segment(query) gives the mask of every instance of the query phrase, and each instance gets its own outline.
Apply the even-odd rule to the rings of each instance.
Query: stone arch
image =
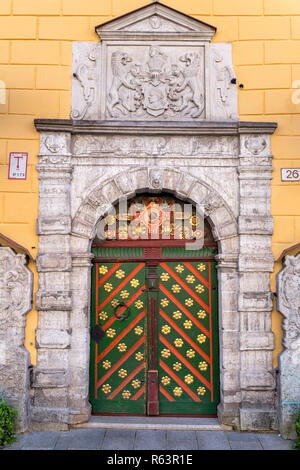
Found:
[[[201,206],[211,225],[214,237],[219,244],[219,254],[231,253],[236,245],[228,240],[236,240],[238,235],[238,225],[232,210],[226,202],[215,189],[202,180],[180,170],[169,168],[151,168],[144,167],[122,172],[113,177],[97,183],[84,195],[83,200],[72,221],[72,235],[86,240],[86,243],[77,241],[81,248],[87,250],[95,235],[97,223],[101,217],[105,215],[120,198],[124,197],[131,198],[137,193],[147,192],[158,193],[164,191],[170,192],[176,197]]]

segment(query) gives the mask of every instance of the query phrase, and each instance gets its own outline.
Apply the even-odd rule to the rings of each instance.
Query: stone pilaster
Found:
[[[32,419],[32,429],[38,429],[61,430],[68,429],[70,411],[69,406],[69,385],[70,381],[69,364],[69,353],[71,345],[70,312],[72,308],[71,274],[72,264],[70,249],[71,213],[70,188],[72,173],[70,145],[71,139],[69,133],[58,133],[54,135],[43,133],[41,137],[41,145],[37,169],[39,173],[40,187],[39,217],[37,223],[37,230],[39,237],[39,252],[37,260],[37,269],[39,273],[39,288],[36,298],[36,307],[39,312],[38,327],[36,331],[37,363],[33,376]]]
[[[240,244],[238,269],[239,273],[238,305],[240,329],[239,349],[240,353],[240,377],[241,395],[240,424],[242,430],[262,430],[277,429],[276,414],[274,408],[274,398],[275,380],[272,365],[273,335],[271,328],[271,314],[273,306],[269,275],[273,270],[273,258],[271,250],[271,239],[273,228],[270,213],[270,183],[272,171],[270,149],[270,137],[266,135],[259,135],[243,134],[240,138],[240,164],[238,169],[240,186],[239,234]]]

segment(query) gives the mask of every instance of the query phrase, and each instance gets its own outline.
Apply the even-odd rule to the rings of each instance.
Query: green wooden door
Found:
[[[156,409],[159,414],[215,414],[219,398],[219,392],[217,280],[215,262],[197,261],[190,259],[186,261],[171,261],[152,263],[152,271],[148,269],[145,262],[136,262],[96,263],[93,269],[93,290],[91,328],[99,324],[106,334],[98,343],[91,339],[90,398],[93,413],[147,414],[147,410]],[[151,272],[158,279],[157,288],[153,292],[149,289]],[[124,316],[128,312],[122,302],[131,310],[127,319],[117,319],[115,315]],[[147,406],[157,396],[159,406]]]
[[[105,334],[98,342],[91,339],[90,382],[90,401],[94,413],[122,413],[145,414],[146,406],[146,387],[145,383],[146,363],[146,332],[145,328],[146,314],[145,289],[145,263],[141,262],[107,263],[95,263],[93,270],[92,309],[91,328],[100,325]],[[122,307],[122,303],[127,305]]]
[[[189,260],[177,262],[161,262],[158,267],[159,284],[158,343],[158,354],[159,406],[160,414],[216,414],[216,408],[219,401],[219,384],[217,299],[215,262],[202,262]]]

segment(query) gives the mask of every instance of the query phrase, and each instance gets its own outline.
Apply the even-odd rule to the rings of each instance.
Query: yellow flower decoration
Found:
[[[163,334],[167,334],[166,335],[170,333],[171,329],[170,326],[166,325],[164,325],[161,330]]]
[[[193,284],[195,281],[195,277],[192,275],[188,275],[186,278],[186,282],[190,284]]]
[[[108,318],[108,314],[104,311],[101,311],[99,314],[99,319],[103,321],[104,321]]]
[[[120,369],[118,373],[118,376],[121,378],[125,378],[127,375],[127,371],[124,369]]]
[[[139,286],[140,284],[139,280],[136,279],[132,279],[130,282],[131,286],[135,288]]]
[[[109,216],[105,217],[105,221],[108,226],[109,224],[109,226],[114,224],[116,220],[115,216],[111,215],[107,215]]]
[[[104,369],[108,370],[111,366],[111,362],[107,360],[105,360],[102,365]]]
[[[205,395],[206,391],[207,390],[203,387],[199,387],[197,390],[198,395],[202,396]]]
[[[103,275],[104,275],[108,272],[108,268],[105,266],[103,265],[99,267],[99,273]]]
[[[111,292],[113,289],[113,287],[111,283],[106,283],[104,286],[104,290],[107,292]]]
[[[164,307],[168,306],[169,302],[170,301],[166,298],[165,298],[163,299],[162,299],[160,303],[162,307]]]
[[[175,272],[182,273],[184,270],[184,266],[182,265],[177,265],[175,269],[177,271]]]
[[[189,384],[193,383],[194,379],[194,378],[191,374],[187,374],[189,375],[186,375],[184,379],[187,384]]]
[[[194,302],[192,298],[189,298],[185,300],[185,305],[189,306],[193,306],[194,304]]]
[[[115,330],[111,328],[109,328],[106,332],[107,337],[112,338],[116,335],[116,330]]]
[[[136,389],[137,388],[139,388],[141,384],[140,380],[136,379],[132,381],[132,387]]]
[[[179,371],[182,369],[182,364],[179,362],[177,362],[173,364],[173,369],[178,372]]]
[[[127,349],[127,345],[124,343],[120,343],[117,348],[119,348],[117,349],[121,352],[125,352]]]
[[[184,323],[184,328],[187,329],[191,329],[193,325],[192,321],[188,320],[187,319]]]
[[[140,300],[139,300],[135,302],[135,307],[138,309],[142,309],[144,305],[142,301]]]
[[[202,293],[203,293],[205,289],[203,285],[202,284],[198,284],[196,287],[196,292],[201,294]]]
[[[170,377],[166,376],[164,376],[163,378],[162,376],[161,383],[166,386],[167,385],[169,385],[171,381]]]
[[[105,384],[102,386],[102,390],[104,394],[109,394],[111,391],[111,386],[109,384]]]
[[[207,363],[203,361],[204,362],[200,362],[198,367],[200,367],[198,368],[202,371],[206,371],[208,367],[208,364]]]
[[[125,299],[129,297],[129,292],[126,290],[122,290],[120,294],[121,298]]]
[[[137,326],[134,330],[136,335],[141,335],[143,332],[143,328],[141,326]]]
[[[186,353],[186,356],[189,358],[194,358],[195,356],[195,351],[193,349],[189,349]]]
[[[182,395],[182,391],[183,392],[181,387],[175,387],[173,391],[174,395],[175,396],[180,397]]]
[[[160,279],[164,282],[168,281],[170,278],[169,274],[165,272],[161,274]]]
[[[139,352],[135,354],[135,359],[138,361],[142,361],[144,359],[144,355],[140,352]]]
[[[181,319],[182,317],[182,313],[179,311],[175,311],[173,314],[173,318],[177,320]]]
[[[114,298],[111,302],[111,304],[114,308],[118,306],[119,304],[119,300],[115,299]]]
[[[181,348],[183,344],[183,340],[179,338],[178,338],[174,341],[174,345],[177,347]]]
[[[202,272],[206,270],[206,265],[202,263],[200,263],[197,268],[198,268],[199,271]]]
[[[205,318],[207,314],[206,314],[205,310],[200,310],[197,314],[200,319],[204,319]]]
[[[163,349],[161,352],[161,356],[164,358],[169,358],[171,354],[170,350],[168,349]]]
[[[197,341],[201,344],[205,342],[206,340],[206,336],[203,334],[201,334],[197,336]]]
[[[181,291],[181,287],[177,284],[174,284],[172,287],[173,294],[174,293],[179,293]]]
[[[131,396],[131,395],[130,391],[126,390],[125,389],[122,393],[122,397],[125,399],[129,399]]]
[[[117,270],[116,273],[116,277],[119,279],[121,279],[125,277],[125,272],[122,270]]]

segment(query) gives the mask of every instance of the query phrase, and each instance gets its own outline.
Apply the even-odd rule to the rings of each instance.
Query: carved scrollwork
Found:
[[[258,137],[249,137],[245,142],[245,146],[248,151],[252,154],[254,155],[258,155],[262,153],[266,148],[267,147],[267,143],[265,139],[260,136],[256,136]]]
[[[168,56],[157,46],[149,46],[149,60],[144,64],[137,62],[125,52],[119,50],[112,53],[111,64],[113,78],[108,96],[107,105],[108,114],[113,118],[128,116],[131,112],[131,116],[141,117],[145,114],[152,118],[165,117],[188,116],[193,119],[200,117],[204,109],[204,97],[201,82],[199,75],[201,71],[201,58],[197,52],[187,52],[178,59],[185,66],[178,64],[170,64]]]

